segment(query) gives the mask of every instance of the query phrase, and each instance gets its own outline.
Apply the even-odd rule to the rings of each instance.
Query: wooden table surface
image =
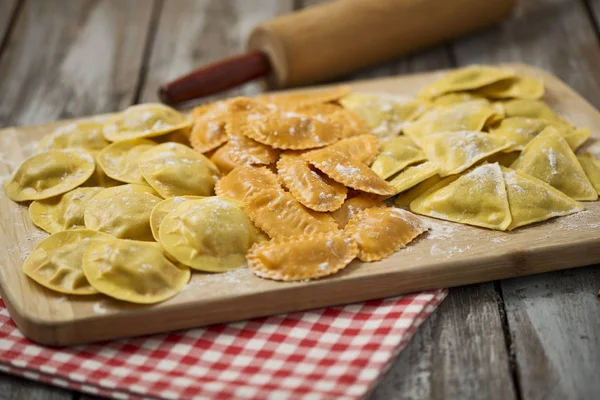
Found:
[[[275,0],[0,0],[0,127],[40,123],[54,120],[115,111],[134,103],[156,100],[156,90],[159,84],[206,63],[242,51],[249,30],[258,22],[313,3],[309,1]],[[453,289],[441,306],[423,325],[370,397],[377,400],[412,399],[600,399],[600,267],[591,267]],[[399,74],[480,63],[523,62],[538,66],[556,74],[600,109],[600,0],[517,0],[517,5],[511,18],[501,25],[429,50],[347,77],[353,79]],[[5,375],[0,375],[0,399],[73,399],[87,396]],[[258,85],[249,85],[225,95],[253,94],[259,91]]]

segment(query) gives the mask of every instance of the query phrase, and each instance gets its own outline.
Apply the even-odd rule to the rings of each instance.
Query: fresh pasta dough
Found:
[[[112,238],[108,244],[102,243],[91,244],[83,256],[83,271],[90,284],[99,292],[119,300],[141,304],[151,304],[165,301],[180,292],[190,279],[190,271],[187,266],[174,264],[163,253],[160,246],[156,243],[117,239]]]
[[[243,205],[235,200],[217,197],[211,197],[206,199],[196,200],[190,200],[178,205],[175,209],[164,217],[159,229],[159,241],[163,248],[177,261],[196,270],[214,272],[222,272],[245,265],[245,255],[256,238],[256,232],[251,222],[242,209]]]
[[[98,155],[97,159],[100,166],[109,177],[121,182],[130,183],[144,184],[145,182],[139,167],[139,162],[141,155],[151,148],[157,145],[155,142],[145,139],[132,139],[113,143],[101,151]]]
[[[70,150],[52,150],[35,155],[23,162],[12,177],[5,184],[4,189],[9,198],[15,201],[40,200],[45,199],[65,193],[81,185],[95,172],[95,159],[87,152],[78,149]]]

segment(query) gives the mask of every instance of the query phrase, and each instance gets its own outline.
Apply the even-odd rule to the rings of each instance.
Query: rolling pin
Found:
[[[174,104],[223,91],[260,77],[267,77],[268,86],[272,88],[283,88],[310,84],[328,80],[420,49],[447,41],[458,36],[499,22],[507,16],[515,0],[336,0],[311,7],[270,20],[254,28],[248,40],[248,53],[233,57],[192,72],[159,88],[159,97],[165,103]]]

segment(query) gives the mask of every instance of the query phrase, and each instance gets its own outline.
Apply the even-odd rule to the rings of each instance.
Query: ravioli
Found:
[[[390,185],[394,187],[396,193],[401,193],[438,174],[439,170],[438,165],[433,162],[428,161],[418,165],[410,167],[400,173],[390,181]]]
[[[575,151],[587,141],[591,136],[591,130],[587,128],[578,128],[580,129],[575,129],[563,134],[563,136],[573,151]]]
[[[229,140],[225,127],[229,116],[229,105],[228,101],[220,101],[204,105],[194,108],[191,114],[193,120],[193,124],[190,135],[190,143],[193,148],[201,153],[205,153],[215,149],[224,144]]]
[[[527,144],[542,131],[549,126],[556,128],[568,141],[574,151],[589,138],[591,131],[583,129],[574,131],[571,127],[555,121],[534,118],[520,117],[511,117],[503,120],[495,126],[489,129],[491,135],[502,137],[514,143],[508,150],[515,151],[522,151]]]
[[[103,188],[116,186],[122,184],[123,182],[114,179],[108,176],[100,164],[98,160],[98,153],[96,153],[94,157],[95,161],[95,168],[94,172],[90,178],[89,178],[80,186],[85,187],[103,187]]]
[[[84,221],[86,228],[108,233],[118,238],[148,241],[153,240],[150,224],[150,215],[153,209],[161,200],[150,186],[134,184],[128,184],[104,189],[89,200],[85,206],[84,215]]]
[[[255,244],[248,253],[248,264],[253,273],[262,278],[284,281],[296,281],[310,279],[316,279],[336,273],[346,267],[358,254],[358,248],[355,241],[345,236],[340,232],[324,233],[313,235],[304,235],[274,239],[270,241]]]
[[[360,194],[356,196],[346,200],[339,209],[332,212],[331,215],[338,225],[339,229],[344,229],[348,222],[354,215],[363,210],[370,208],[379,208],[386,207],[385,203],[382,200],[366,194]]]
[[[583,210],[583,206],[563,193],[542,181],[527,174],[506,168],[502,168],[502,172],[506,187],[512,219],[512,221],[508,228],[510,230],[514,229],[520,226],[542,221],[555,217],[567,215]]]
[[[428,159],[438,166],[440,176],[446,176],[459,173],[467,169],[478,161],[493,154],[509,148],[512,143],[500,137],[494,136],[480,132],[474,131],[457,131],[455,132],[442,132],[428,136],[423,143],[423,149]]]
[[[21,164],[12,177],[5,183],[4,188],[8,197],[14,201],[40,200],[45,199],[65,193],[81,185],[95,172],[95,159],[88,153],[80,149],[52,150],[32,156]]]
[[[341,99],[340,102],[344,108],[352,111],[370,127],[370,132],[380,138],[388,138],[397,136],[401,131],[406,121],[410,120],[412,116],[420,112],[424,105],[418,100],[387,95],[355,93],[351,93]]]
[[[335,104],[310,104],[312,105],[289,106],[284,108],[284,110],[288,111],[316,119],[322,122],[330,122],[340,124],[342,128],[341,138],[347,138],[362,134],[366,134],[369,130],[365,122],[353,112]]]
[[[371,169],[384,179],[386,179],[410,165],[423,161],[427,159],[425,154],[420,147],[415,144],[411,139],[405,136],[400,136],[386,141],[382,146],[381,152],[377,157],[371,166]]]
[[[281,106],[294,105],[307,105],[327,103],[338,101],[339,99],[348,94],[350,90],[349,86],[338,86],[331,89],[306,91],[304,90],[280,93],[279,92],[269,93],[258,96],[259,100]]]
[[[448,93],[465,91],[477,89],[515,76],[515,72],[511,69],[505,68],[477,65],[467,67],[451,71],[446,74],[441,78],[428,85],[420,91],[419,96],[426,98],[433,98]]]
[[[410,210],[416,213],[440,219],[497,230],[507,230],[512,220],[509,206],[507,193],[501,169],[498,164],[484,164],[458,177],[454,176],[443,180],[410,203]]]
[[[37,153],[52,150],[60,150],[65,149],[80,148],[92,153],[100,151],[110,143],[104,137],[102,133],[103,127],[102,123],[90,121],[83,121],[62,126],[56,129],[51,133],[43,137],[37,148]]]
[[[517,160],[512,164],[511,168],[531,175],[549,184],[575,200],[597,200],[598,194],[579,163],[575,155],[561,134],[555,128],[547,127],[527,145]]]
[[[407,211],[393,207],[384,208],[370,208],[359,212],[351,218],[345,228],[345,233],[358,244],[358,257],[361,261],[370,262],[380,260],[391,255],[399,249],[403,248],[415,238],[428,229],[417,216]]]
[[[130,106],[122,112],[115,115],[104,124],[103,131],[104,137],[108,140],[112,142],[141,138],[148,138],[163,135],[178,130],[185,129],[189,130],[192,125],[192,121],[188,119],[185,115],[172,108],[162,104],[156,103],[148,103]]]
[[[93,245],[98,244],[105,246],[107,241],[112,239],[109,235],[99,232],[83,229],[69,230],[56,233],[42,240],[28,256],[23,265],[23,272],[30,278],[39,284],[56,292],[72,295],[89,295],[99,293],[89,283],[82,270],[82,258],[86,251]]]
[[[600,193],[600,163],[590,152],[585,152],[576,156],[585,173],[588,178],[593,185],[599,195]]]
[[[277,176],[272,171],[265,167],[240,166],[242,167],[237,167],[224,177],[219,180],[215,187],[215,191],[218,196],[227,197],[245,202],[249,196],[258,191],[265,189],[282,190]]]
[[[222,174],[227,174],[237,167],[241,165],[241,164],[234,162],[231,157],[231,144],[227,143],[216,150],[210,157],[209,160],[215,164]]]
[[[139,160],[139,167],[146,182],[164,198],[187,195],[209,196],[213,194],[215,184],[219,177],[219,170],[210,160],[200,153],[186,146],[175,143],[164,143],[148,150],[142,154]]]
[[[521,117],[543,119],[552,121],[559,124],[570,126],[564,119],[559,116],[544,102],[540,100],[513,99],[508,101],[503,102],[506,117]]]
[[[258,142],[244,135],[233,126],[227,125],[227,129],[229,137],[229,157],[234,163],[244,165],[266,165],[271,164],[277,161],[279,157],[280,151],[269,146]]]
[[[427,111],[415,121],[404,128],[404,133],[421,146],[428,136],[440,132],[463,131],[480,131],[491,117],[498,114],[498,111],[493,107],[487,104],[479,102],[467,102],[449,106],[442,106],[433,108]]]
[[[347,195],[347,188],[343,185],[335,181],[314,169],[310,165],[301,155],[295,154],[283,154],[277,164],[278,175],[282,181],[296,199],[305,206],[315,211],[324,212],[336,210],[342,205]]]
[[[154,206],[151,212],[150,217],[150,225],[153,237],[158,243],[159,239],[159,229],[162,222],[166,215],[176,209],[178,205],[184,202],[191,200],[199,200],[205,198],[201,196],[176,196],[178,197],[173,197],[163,200]]]
[[[533,77],[520,75],[505,79],[480,88],[476,92],[476,93],[492,99],[506,99],[510,98],[515,99],[538,100],[544,95],[544,86],[543,82]]]
[[[251,195],[244,200],[245,206],[245,211],[255,225],[261,229],[271,238],[276,238],[306,234],[311,234],[334,231],[338,230],[337,225],[330,215],[313,211],[306,208],[299,203],[290,193],[275,189],[262,189]]]
[[[431,177],[426,179],[410,188],[399,193],[396,197],[394,201],[396,205],[405,207],[409,207],[411,202],[423,194],[428,191],[434,186],[438,184],[442,179],[439,175],[436,174]]]
[[[99,243],[91,245],[83,256],[83,271],[90,284],[98,291],[108,296],[120,300],[140,304],[151,304],[164,301],[178,294],[189,281],[191,272],[187,266],[173,264],[162,252],[159,244],[130,240],[112,239],[109,245]]]
[[[394,188],[387,182],[380,177],[366,165],[355,159],[351,158],[340,152],[333,149],[325,149],[306,153],[302,155],[311,164],[334,180],[344,185],[353,189],[384,196],[388,196],[394,194]]]
[[[181,263],[196,270],[212,272],[222,272],[244,266],[245,262],[245,255],[256,239],[256,233],[250,220],[242,210],[242,204],[236,201],[218,197],[211,197],[205,199],[188,201],[178,205],[175,210],[167,214],[160,225],[159,234],[159,243],[171,256]]]
[[[482,102],[484,104],[491,104],[488,100],[480,95],[469,92],[459,92],[457,93],[448,93],[435,98],[430,100],[430,104],[435,107],[438,106],[447,106],[462,103],[476,101]]]
[[[102,188],[88,187],[82,187],[73,190],[62,195],[42,200],[33,201],[29,207],[29,215],[34,224],[48,233],[54,233],[70,229],[82,228],[85,226],[84,221],[84,210],[87,203],[91,198],[102,190]]]
[[[380,146],[378,138],[375,135],[369,134],[360,135],[343,139],[321,150],[326,150],[333,149],[342,153],[349,157],[357,160],[367,165],[371,165],[379,153]],[[319,151],[322,149],[314,150],[315,151]]]
[[[131,183],[146,184],[139,167],[139,162],[141,155],[151,148],[157,145],[155,142],[145,139],[132,139],[113,143],[100,152],[97,157],[98,163],[107,176],[120,182]]]

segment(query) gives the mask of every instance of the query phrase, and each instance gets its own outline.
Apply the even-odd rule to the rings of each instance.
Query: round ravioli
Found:
[[[83,257],[83,270],[90,284],[97,290],[106,295],[121,300],[141,304],[151,304],[167,300],[180,292],[190,279],[190,271],[188,267],[172,263],[163,253],[159,244],[129,240],[112,239],[109,243],[105,244],[100,243],[90,246]]]
[[[243,266],[245,262],[245,256],[248,250],[255,240],[256,232],[250,220],[241,209],[242,203],[233,200],[217,197],[212,197],[200,200],[191,200],[181,204],[164,218],[159,229],[159,242],[170,255],[181,263],[197,270],[213,272],[222,272]]]
[[[255,244],[248,253],[248,264],[252,271],[259,277],[285,281],[294,281],[319,278],[333,274],[346,267],[358,255],[358,248],[356,242],[351,238],[344,236],[342,232],[333,232],[314,235],[304,235],[281,238]]]
[[[103,128],[103,133],[106,139],[113,142],[139,138],[159,136],[168,133],[181,129],[189,129],[193,123],[185,115],[172,108],[162,104],[156,103],[150,103],[131,106],[122,112],[114,116],[106,122]]]
[[[214,163],[223,174],[227,174],[231,172],[235,168],[241,165],[233,161],[231,157],[231,145],[228,143],[219,148],[211,155],[209,159]]]
[[[40,200],[56,196],[69,191],[81,185],[95,172],[95,160],[89,153],[79,150],[53,150],[35,155],[22,163],[11,179],[6,182],[5,191],[9,198],[15,201]]]
[[[69,230],[56,233],[44,239],[38,244],[25,261],[23,265],[23,270],[26,275],[41,285],[57,292],[75,295],[88,295],[97,293],[96,289],[91,286],[85,276],[82,269],[82,260],[85,253],[91,246],[97,244],[103,247],[108,246],[108,242],[114,239],[111,236],[100,232],[83,229]]]
[[[157,242],[159,239],[159,228],[163,220],[167,214],[175,210],[178,205],[189,200],[197,200],[205,198],[201,196],[178,196],[166,199],[157,204],[152,210],[150,217],[150,224],[152,232],[153,237]]]
[[[164,198],[187,195],[209,196],[213,194],[214,187],[219,177],[219,170],[209,159],[200,153],[186,146],[175,143],[164,143],[147,151],[140,157],[139,164],[141,172],[147,183],[157,191]]]
[[[228,141],[228,138],[225,127],[229,114],[229,101],[219,101],[217,102],[208,104],[197,107],[192,111],[191,115],[194,121],[190,136],[190,142],[193,148],[198,151],[204,153],[215,149]]]
[[[122,182],[143,184],[145,181],[139,167],[139,160],[142,154],[157,144],[155,142],[145,139],[132,139],[111,144],[98,154],[97,159],[100,166],[109,177]]]
[[[94,187],[81,187],[59,196],[48,199],[33,201],[30,205],[29,210],[29,214],[34,224],[49,233],[54,233],[70,229],[82,228],[85,226],[84,221],[84,210],[87,203],[90,199],[102,190],[102,188]]]
[[[88,201],[84,211],[84,220],[86,228],[105,232],[119,238],[147,241],[153,240],[150,224],[150,215],[153,209],[161,200],[150,187],[144,185],[128,184],[104,189]]]
[[[58,150],[74,148],[80,148],[93,153],[101,150],[109,144],[102,134],[103,124],[98,122],[88,121],[84,122],[73,123],[59,127],[51,133],[42,138],[37,148],[37,152],[43,152],[51,150]]]

